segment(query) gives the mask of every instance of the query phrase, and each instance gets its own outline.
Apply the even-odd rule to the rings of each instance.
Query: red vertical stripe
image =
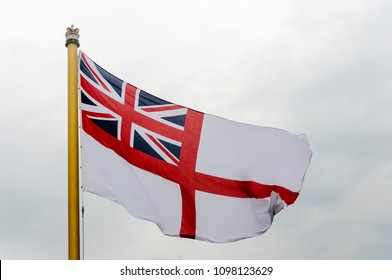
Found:
[[[187,115],[185,124],[184,135],[181,151],[180,160],[179,171],[181,175],[179,184],[181,189],[182,199],[182,220],[180,234],[181,237],[195,238],[196,230],[196,215],[195,192],[198,187],[196,184],[196,166],[197,156],[200,139],[202,124],[204,115],[202,113],[189,109]]]

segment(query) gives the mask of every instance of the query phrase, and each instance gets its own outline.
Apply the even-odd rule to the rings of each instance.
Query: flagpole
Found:
[[[79,29],[72,26],[67,28],[65,45],[68,50],[68,260],[80,260],[80,240],[79,217],[79,156],[78,151],[79,147],[78,140],[78,53],[77,55],[79,44]]]

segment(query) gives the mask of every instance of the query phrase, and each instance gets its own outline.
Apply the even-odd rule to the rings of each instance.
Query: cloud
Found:
[[[282,128],[296,134],[307,133],[314,154],[302,191],[296,203],[277,215],[271,228],[262,236],[229,244],[214,244],[163,236],[155,225],[129,216],[122,207],[90,194],[85,193],[85,257],[92,259],[390,259],[392,250],[389,240],[392,224],[388,199],[391,194],[391,110],[391,56],[392,40],[390,34],[392,5],[387,1],[340,1],[318,2],[301,0],[293,1],[130,1],[94,2],[94,10],[87,1],[0,1],[0,29],[3,40],[0,53],[2,81],[0,91],[2,97],[0,151],[0,259],[62,259],[67,257],[67,217],[66,69],[65,28],[73,23],[81,29],[81,49],[112,73],[162,98],[209,113],[239,121]]]

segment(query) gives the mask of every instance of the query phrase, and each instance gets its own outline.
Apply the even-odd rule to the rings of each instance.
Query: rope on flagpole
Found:
[[[81,215],[82,219],[81,226],[82,227],[81,232],[81,259],[84,260],[85,246],[84,242],[85,238],[85,221],[84,216],[85,212],[84,201],[84,194],[83,187],[81,187]]]

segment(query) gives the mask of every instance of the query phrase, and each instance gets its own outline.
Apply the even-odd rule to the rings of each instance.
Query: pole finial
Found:
[[[67,27],[67,32],[65,33],[66,41],[65,46],[68,47],[68,44],[72,43],[77,45],[78,48],[80,46],[79,41],[79,29],[74,27],[74,25],[69,26],[71,27]]]

